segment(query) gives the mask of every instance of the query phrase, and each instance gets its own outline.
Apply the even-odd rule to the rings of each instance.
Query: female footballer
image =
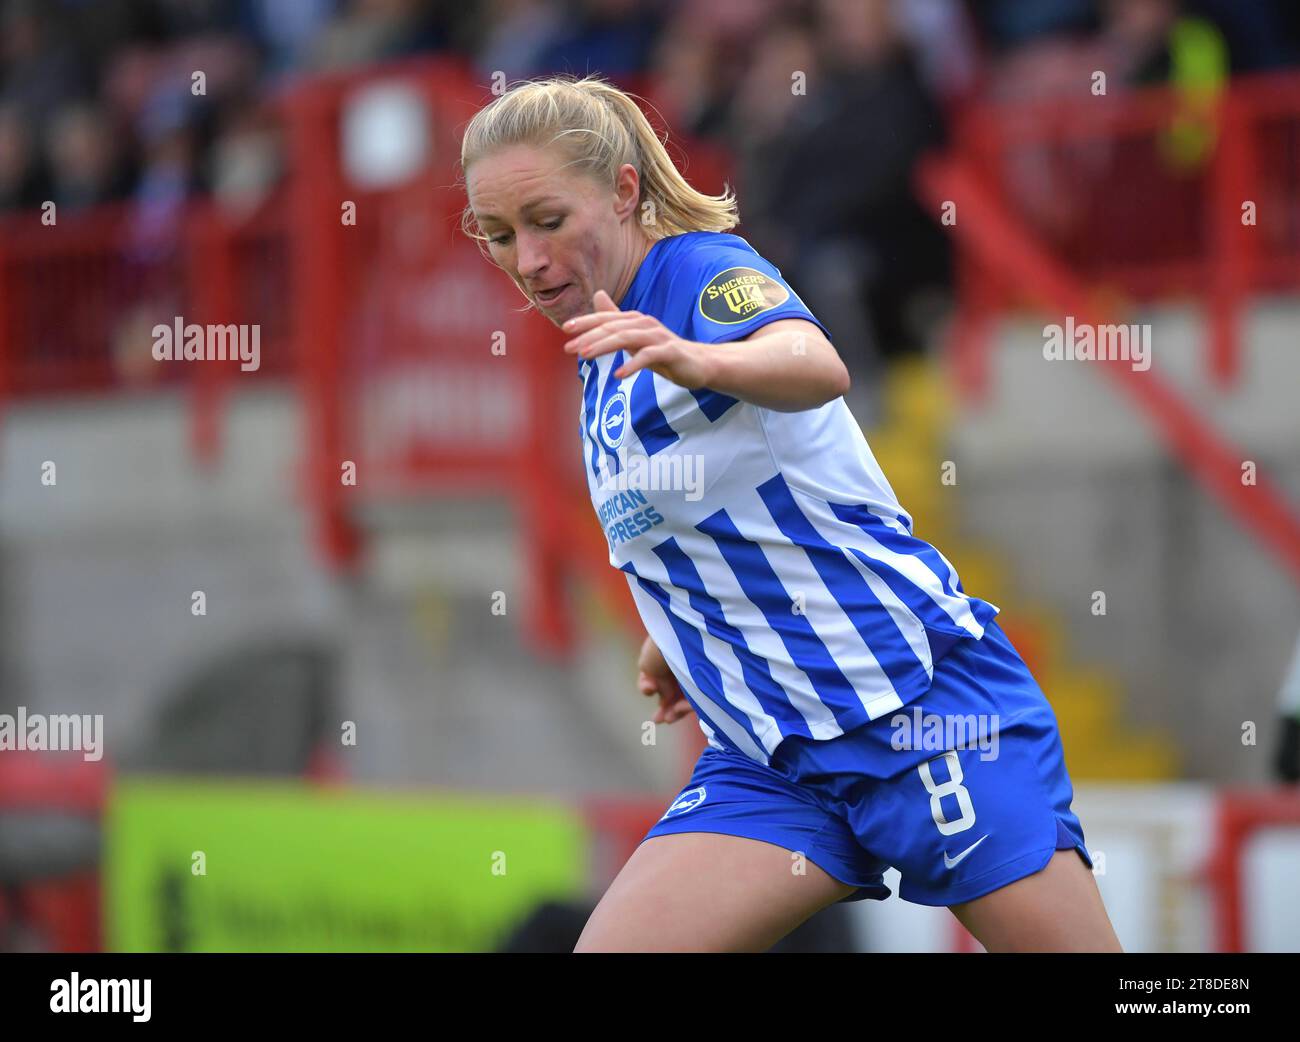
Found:
[[[1000,609],[965,592],[949,561],[916,536],[842,397],[850,380],[827,331],[775,268],[730,230],[740,222],[733,194],[703,195],[687,183],[632,98],[597,77],[518,83],[479,111],[465,129],[461,160],[468,200],[462,225],[541,313],[567,333],[581,381],[582,460],[613,565],[625,573],[648,634],[639,659],[640,690],[661,700],[655,721],[671,723],[693,710],[708,741],[689,781],[614,880],[585,927],[575,951],[763,951],[830,902],[888,898],[882,872],[896,866],[903,900],[948,907],[988,951],[1120,951],[1094,880],[1053,710],[994,617]],[[974,726],[979,741],[951,739],[953,722]]]

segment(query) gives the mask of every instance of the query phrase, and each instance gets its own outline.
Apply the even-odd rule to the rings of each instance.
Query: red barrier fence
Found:
[[[0,400],[185,386],[193,396],[191,443],[197,460],[210,463],[219,452],[223,401],[234,382],[293,376],[301,392],[309,429],[304,474],[322,552],[336,567],[350,566],[364,546],[357,507],[409,495],[502,494],[514,507],[530,565],[529,632],[538,651],[564,651],[572,641],[564,593],[566,575],[584,574],[594,581],[629,624],[637,620],[623,577],[607,569],[598,528],[584,499],[574,428],[556,418],[577,414],[576,366],[561,353],[559,333],[537,314],[523,314],[524,298],[458,230],[465,191],[456,183],[460,134],[471,115],[492,96],[457,59],[421,60],[299,81],[277,103],[287,147],[286,176],[275,192],[250,214],[195,200],[164,215],[135,202],[46,217],[39,211],[0,218]],[[350,105],[374,90],[403,93],[424,110],[425,159],[413,175],[391,187],[365,190],[348,180],[345,137]],[[255,325],[260,329],[261,367],[244,373],[235,364],[159,365],[150,355],[155,325],[183,323]],[[718,150],[691,143],[689,170],[704,190],[721,191],[728,166]],[[355,485],[342,480],[344,465],[355,466]],[[354,206],[354,220],[343,220],[344,205]]]
[[[959,255],[959,312],[952,345],[959,387],[968,399],[981,400],[988,381],[989,332],[994,315],[1013,305],[1030,303],[1087,323],[1112,324],[1124,299],[1197,293],[1207,301],[1208,367],[1220,386],[1233,381],[1238,369],[1240,312],[1246,293],[1300,287],[1300,76],[1235,81],[1225,95],[1193,105],[1169,88],[1119,98],[975,108],[965,119],[954,152],[931,160],[919,170],[919,189],[936,213],[948,208]],[[1206,422],[1199,410],[1153,370],[1138,372],[1119,361],[1099,361],[1100,370],[1140,413],[1183,466],[1282,562],[1300,584],[1300,515],[1265,474],[1250,486],[1241,481],[1241,464],[1249,455]],[[1173,165],[1159,143],[1187,119],[1215,146],[1190,165]],[[1030,190],[1023,169],[1029,158],[1055,188]],[[1150,218],[1142,236],[1132,234],[1132,221]],[[1104,164],[1083,178],[1080,164]],[[1135,201],[1143,206],[1142,214],[1127,211]]]
[[[945,165],[957,163],[1003,213],[1095,296],[1117,302],[1191,297],[1208,303],[1207,365],[1224,386],[1235,377],[1238,359],[1237,319],[1244,293],[1295,290],[1300,284],[1300,75],[1286,73],[1235,79],[1221,94],[1202,95],[1163,88],[1076,99],[974,105],[962,115]],[[955,345],[962,390],[977,396],[987,379],[987,339],[981,335],[993,313],[1041,297],[1038,287],[1009,280],[963,232],[960,215],[952,227],[957,236],[962,316]],[[933,208],[954,200],[936,183],[932,166],[924,192]],[[1011,246],[989,241],[988,247],[1005,251]],[[1251,204],[1248,223],[1242,222],[1245,204]]]

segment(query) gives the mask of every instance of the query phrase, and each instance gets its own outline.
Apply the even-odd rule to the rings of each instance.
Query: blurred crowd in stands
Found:
[[[918,155],[941,141],[952,113],[971,98],[1043,97],[1078,91],[1093,69],[1110,69],[1112,87],[1273,69],[1296,62],[1300,49],[1300,5],[1291,0],[473,0],[0,0],[0,210],[27,209],[53,199],[62,214],[120,199],[138,207],[145,225],[161,225],[194,192],[210,193],[237,206],[266,195],[282,168],[281,140],[268,98],[295,77],[429,53],[452,52],[468,59],[486,83],[499,70],[510,80],[554,72],[597,73],[638,88],[653,101],[674,133],[712,139],[733,151],[745,236],[801,287],[841,345],[857,345],[864,358],[915,348],[926,289],[946,287],[949,275],[943,232],[914,203],[910,176]],[[794,70],[806,73],[807,95],[790,90]],[[193,70],[204,70],[206,94],[191,92]]]

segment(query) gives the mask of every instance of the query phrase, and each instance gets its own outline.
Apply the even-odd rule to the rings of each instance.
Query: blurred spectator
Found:
[[[1187,14],[1201,17],[1217,27],[1225,41],[1233,73],[1245,73],[1268,70],[1295,64],[1300,57],[1300,6],[1289,0],[1265,0],[1261,2],[1243,3],[1238,0],[1185,0],[1184,5]]]
[[[327,24],[310,46],[307,67],[313,69],[341,69],[440,49],[449,42],[444,21],[439,18],[440,6],[431,5],[421,0],[350,0],[342,14]]]
[[[724,134],[727,114],[727,98],[719,61],[717,41],[695,30],[683,19],[669,27],[661,38],[653,55],[650,90],[665,121],[677,135],[713,137]]]
[[[281,147],[277,124],[271,112],[252,97],[222,113],[222,123],[212,150],[207,179],[211,185],[213,196],[233,215],[244,215],[251,213],[267,198],[279,177],[282,166]]]
[[[642,72],[648,65],[654,39],[662,23],[659,12],[641,0],[575,0],[562,18],[567,30],[542,52],[539,64],[543,70],[581,75],[600,73],[614,80]]]
[[[979,61],[974,24],[960,0],[894,0],[891,10],[899,31],[917,57],[919,68],[928,89],[936,96],[950,102],[963,100],[975,87]]]
[[[1229,56],[1234,68],[1268,68],[1296,58],[1295,42],[1287,40],[1280,7],[1266,1],[1251,5],[1227,4],[1212,0],[1098,0],[1087,6],[1093,18],[1061,18],[1006,53],[996,62],[989,93],[997,99],[1045,98],[1078,95],[1081,83],[1087,89],[1093,71],[1106,71],[1109,85],[1117,88],[1210,77],[1221,80],[1229,70]]]
[[[240,5],[239,26],[246,35],[257,43],[264,56],[266,71],[273,78],[290,71],[304,62],[310,46],[336,11],[338,0],[296,0],[292,3],[285,3],[281,0],[244,0]]]
[[[39,168],[39,158],[32,133],[20,110],[15,105],[0,105],[0,211],[38,207],[44,198]]]
[[[481,80],[490,81],[497,72],[504,73],[508,81],[535,76],[544,69],[544,57],[566,31],[562,8],[551,0],[487,0],[475,43],[475,69]]]
[[[743,84],[758,61],[757,57],[766,42],[786,33],[788,25],[799,21],[805,5],[771,0],[731,0],[727,3],[698,6],[680,2],[662,29],[650,57],[649,83],[657,105],[675,134],[727,138],[731,130],[731,108],[737,84]],[[779,76],[788,84],[792,70],[806,67],[806,63],[786,66]]]
[[[46,125],[56,112],[77,98],[84,97],[93,85],[86,77],[84,67],[68,35],[61,31],[49,6],[33,0],[8,0],[0,11],[0,101],[17,104],[34,127]]]
[[[913,196],[912,171],[918,156],[941,140],[940,116],[893,21],[888,0],[822,0],[816,6],[812,33],[797,24],[770,33],[760,46],[750,75],[737,96],[737,145],[743,158],[742,215],[755,246],[791,277],[814,312],[826,323],[857,382],[866,387],[882,355],[918,347],[921,337],[908,320],[913,293],[947,279],[946,243],[939,226],[921,211]],[[807,96],[792,94],[791,71],[807,70]]]
[[[769,30],[757,43],[751,63],[736,92],[727,122],[727,136],[738,158],[743,228],[778,267],[797,262],[798,229],[793,226],[788,208],[796,202],[789,198],[791,171],[787,169],[792,140],[820,121],[828,96],[811,26],[799,21],[788,21]],[[800,93],[796,93],[795,75],[805,77]]]
[[[1171,36],[1179,15],[1177,0],[1103,0],[1103,29],[1099,40],[1108,64],[1099,67],[1112,69],[1124,83],[1133,85],[1156,83],[1169,79],[1172,65],[1171,52]]]
[[[970,10],[988,47],[995,54],[1013,50],[1040,38],[1079,35],[1095,31],[1098,21],[1095,0],[1035,0],[1031,4],[1020,0],[968,0]]]
[[[48,136],[48,156],[51,175],[51,197],[61,211],[75,211],[122,198],[129,190],[129,178],[117,149],[115,129],[106,112],[92,103],[74,103],[58,112],[51,123]]]
[[[165,89],[156,94],[142,116],[138,133],[145,146],[144,162],[134,194],[135,212],[133,238],[144,255],[166,253],[173,249],[179,233],[178,211],[197,184],[195,148],[195,131],[191,123],[193,108],[186,93]]]

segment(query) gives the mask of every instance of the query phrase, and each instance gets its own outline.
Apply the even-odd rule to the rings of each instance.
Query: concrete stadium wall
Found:
[[[1043,358],[1043,322],[1006,323],[997,338],[990,398],[985,408],[964,408],[953,426],[950,451],[959,473],[955,488],[969,533],[1001,549],[1024,593],[1053,605],[1067,621],[1075,654],[1112,666],[1127,685],[1127,715],[1135,724],[1164,726],[1179,740],[1188,777],[1246,782],[1266,780],[1274,746],[1277,694],[1300,626],[1300,590],[1275,557],[1166,453],[1148,423],[1105,378],[1081,362]],[[1215,388],[1209,376],[1208,349],[1197,315],[1186,307],[1152,311],[1129,320],[1152,324],[1152,373],[1169,381],[1280,485],[1296,510],[1300,506],[1300,303],[1271,299],[1252,309],[1244,319],[1241,382],[1228,392]],[[1244,721],[1258,724],[1259,745],[1242,746]],[[1092,615],[1092,593],[1107,593],[1107,616]]]
[[[0,710],[24,705],[33,713],[104,713],[105,746],[114,760],[148,742],[167,691],[211,657],[275,636],[320,638],[339,650],[342,716],[357,723],[358,745],[342,752],[354,777],[379,782],[556,793],[671,788],[678,763],[674,733],[649,750],[638,739],[649,702],[634,692],[634,650],[625,638],[591,646],[571,665],[539,663],[525,651],[520,633],[522,576],[509,515],[493,503],[442,505],[425,517],[381,516],[368,565],[357,579],[345,583],[325,573],[310,549],[310,529],[298,476],[302,423],[294,398],[283,391],[241,394],[232,405],[221,462],[209,474],[197,470],[187,447],[188,402],[172,393],[98,403],[82,400],[9,407],[0,430],[0,663]],[[503,619],[490,615],[488,590],[510,590],[513,608]],[[41,465],[48,459],[57,465],[57,485],[40,484]],[[191,615],[191,593],[206,593],[207,616]]]

